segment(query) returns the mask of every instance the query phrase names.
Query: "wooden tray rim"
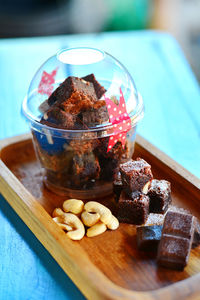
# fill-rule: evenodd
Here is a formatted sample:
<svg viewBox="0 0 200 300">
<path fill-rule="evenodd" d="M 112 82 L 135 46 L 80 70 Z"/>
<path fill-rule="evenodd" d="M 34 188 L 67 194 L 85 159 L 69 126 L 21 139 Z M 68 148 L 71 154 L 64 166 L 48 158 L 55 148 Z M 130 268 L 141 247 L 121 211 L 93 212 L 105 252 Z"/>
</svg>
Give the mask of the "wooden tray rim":
<svg viewBox="0 0 200 300">
<path fill-rule="evenodd" d="M 7 201 L 42 244 L 58 263 L 65 272 L 88 299 L 115 299 L 150 300 L 163 298 L 167 300 L 176 299 L 183 297 L 182 299 L 199 299 L 200 291 L 200 273 L 162 288 L 148 291 L 134 291 L 126 289 L 115 284 L 102 273 L 90 260 L 86 253 L 78 244 L 78 242 L 74 242 L 68 239 L 63 231 L 57 226 L 48 213 L 7 167 L 0 158 L 0 191 Z M 200 180 L 142 137 L 137 134 L 136 142 L 154 156 L 158 158 L 163 163 L 192 184 L 199 190 L 200 186 Z M 31 134 L 26 134 L 9 138 L 0 141 L 0 157 L 2 149 L 12 144 L 24 142 L 30 142 Z M 15 186 L 14 190 L 11 186 Z M 77 247 L 79 251 L 77 254 Z"/>
</svg>

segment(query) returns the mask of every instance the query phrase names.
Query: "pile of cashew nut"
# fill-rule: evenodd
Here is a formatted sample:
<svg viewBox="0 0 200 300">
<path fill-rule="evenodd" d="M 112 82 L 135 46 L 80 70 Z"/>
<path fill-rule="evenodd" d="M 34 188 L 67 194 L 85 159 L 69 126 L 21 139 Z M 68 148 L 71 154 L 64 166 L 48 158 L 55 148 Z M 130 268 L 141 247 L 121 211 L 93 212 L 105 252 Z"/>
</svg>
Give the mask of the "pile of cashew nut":
<svg viewBox="0 0 200 300">
<path fill-rule="evenodd" d="M 53 219 L 63 230 L 67 232 L 68 237 L 73 240 L 79 240 L 83 238 L 85 234 L 85 226 L 88 228 L 86 233 L 87 237 L 93 237 L 101 234 L 107 230 L 107 228 L 111 230 L 116 230 L 119 226 L 119 222 L 117 218 L 111 213 L 110 209 L 99 203 L 94 201 L 90 201 L 85 204 L 82 200 L 70 199 L 63 202 L 63 210 L 60 208 L 55 208 L 52 215 Z"/>
</svg>

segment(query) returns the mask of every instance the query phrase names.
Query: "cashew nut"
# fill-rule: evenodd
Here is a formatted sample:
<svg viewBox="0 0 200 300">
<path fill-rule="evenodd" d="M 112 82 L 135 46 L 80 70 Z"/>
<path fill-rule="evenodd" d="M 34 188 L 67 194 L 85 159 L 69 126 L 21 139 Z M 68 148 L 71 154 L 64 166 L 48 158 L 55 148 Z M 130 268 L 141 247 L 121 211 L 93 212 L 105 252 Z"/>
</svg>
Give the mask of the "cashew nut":
<svg viewBox="0 0 200 300">
<path fill-rule="evenodd" d="M 110 210 L 108 208 L 101 204 L 97 202 L 93 201 L 90 201 L 86 203 L 84 209 L 88 212 L 92 212 L 99 213 L 100 217 L 100 219 L 104 224 L 108 224 L 109 223 L 112 216 L 112 214 Z"/>
<path fill-rule="evenodd" d="M 70 239 L 75 240 L 79 240 L 83 238 L 85 234 L 85 228 L 83 224 L 79 218 L 75 215 L 71 213 L 65 213 L 64 218 L 64 223 L 72 227 L 72 231 L 67 232 L 67 235 Z"/>
<path fill-rule="evenodd" d="M 82 223 L 83 221 L 84 225 L 90 227 L 96 224 L 100 219 L 100 214 L 98 213 L 92 213 L 85 211 L 83 211 L 81 215 Z"/>
<path fill-rule="evenodd" d="M 85 234 L 89 237 L 93 237 L 101 234 L 106 231 L 107 228 L 105 224 L 101 222 L 98 222 L 98 223 L 94 225 L 87 230 L 87 234 Z"/>
<path fill-rule="evenodd" d="M 84 203 L 82 200 L 73 199 L 69 199 L 65 201 L 64 200 L 63 206 L 63 210 L 66 212 L 70 212 L 76 214 L 78 214 L 82 212 L 83 211 Z"/>
<path fill-rule="evenodd" d="M 55 208 L 52 214 L 53 217 L 60 217 L 64 216 L 64 213 L 62 209 L 60 208 Z"/>
<path fill-rule="evenodd" d="M 150 186 L 151 181 L 149 181 L 143 186 L 142 191 L 142 193 L 147 194 Z"/>
<path fill-rule="evenodd" d="M 110 221 L 107 225 L 107 228 L 112 230 L 116 230 L 119 226 L 119 222 L 117 218 L 113 215 L 112 216 Z"/>
<path fill-rule="evenodd" d="M 62 229 L 66 231 L 70 231 L 74 229 L 72 227 L 68 225 L 63 223 L 63 217 L 54 217 L 53 219 Z"/>
</svg>

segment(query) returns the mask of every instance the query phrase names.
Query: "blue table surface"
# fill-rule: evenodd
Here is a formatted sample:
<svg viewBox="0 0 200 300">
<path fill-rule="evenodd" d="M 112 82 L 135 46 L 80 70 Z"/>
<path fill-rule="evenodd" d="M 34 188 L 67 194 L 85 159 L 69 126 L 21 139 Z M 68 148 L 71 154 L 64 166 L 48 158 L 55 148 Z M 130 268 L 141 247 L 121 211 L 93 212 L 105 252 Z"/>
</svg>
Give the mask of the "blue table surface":
<svg viewBox="0 0 200 300">
<path fill-rule="evenodd" d="M 0 97 L 0 139 L 28 132 L 28 127 L 20 112 L 23 99 L 28 89 L 30 81 L 40 65 L 50 56 L 56 53 L 58 49 L 77 46 L 90 46 L 103 49 L 119 59 L 127 68 L 133 77 L 137 87 L 143 97 L 145 106 L 145 116 L 138 126 L 138 133 L 155 145 L 195 175 L 200 178 L 200 91 L 199 86 L 178 44 L 170 35 L 161 32 L 147 31 L 125 32 L 105 33 L 97 34 L 15 39 L 0 39 L 0 83 L 1 88 Z M 2 196 L 0 197 L 0 300 L 47 299 L 84 299 L 84 297 L 58 265 L 11 208 Z"/>
</svg>

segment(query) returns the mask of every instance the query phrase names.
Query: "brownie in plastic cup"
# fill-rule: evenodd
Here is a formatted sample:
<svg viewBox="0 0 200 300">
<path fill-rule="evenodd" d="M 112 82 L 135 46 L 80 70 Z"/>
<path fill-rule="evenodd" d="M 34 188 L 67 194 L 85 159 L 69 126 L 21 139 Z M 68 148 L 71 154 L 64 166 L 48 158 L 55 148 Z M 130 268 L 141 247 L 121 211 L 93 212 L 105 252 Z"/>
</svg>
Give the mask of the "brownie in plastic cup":
<svg viewBox="0 0 200 300">
<path fill-rule="evenodd" d="M 91 48 L 79 47 L 81 48 L 71 48 L 62 50 L 47 60 L 40 68 L 33 78 L 27 95 L 23 103 L 22 110 L 30 125 L 35 150 L 44 172 L 44 182 L 47 188 L 53 192 L 68 197 L 83 199 L 93 199 L 103 197 L 112 193 L 112 183 L 119 170 L 119 164 L 129 160 L 133 154 L 138 121 L 143 117 L 143 101 L 135 86 L 134 81 L 124 66 L 112 56 L 102 50 Z"/>
</svg>

